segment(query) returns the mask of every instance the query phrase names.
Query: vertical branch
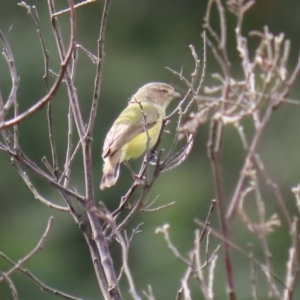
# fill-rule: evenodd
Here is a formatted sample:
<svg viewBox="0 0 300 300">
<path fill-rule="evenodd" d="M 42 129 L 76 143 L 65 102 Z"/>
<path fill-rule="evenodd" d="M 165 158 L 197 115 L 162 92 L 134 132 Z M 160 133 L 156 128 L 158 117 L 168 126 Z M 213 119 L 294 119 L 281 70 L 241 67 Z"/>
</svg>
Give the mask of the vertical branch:
<svg viewBox="0 0 300 300">
<path fill-rule="evenodd" d="M 64 171 L 62 175 L 61 176 L 61 180 L 64 176 L 64 186 L 67 187 L 70 181 L 71 167 L 72 156 L 73 144 L 73 132 L 74 128 L 73 123 L 73 114 L 71 102 L 69 102 L 68 115 L 68 122 L 67 143 L 66 156 L 65 158 Z M 73 58 L 71 76 L 72 80 L 74 80 L 75 74 L 75 69 L 76 71 L 75 64 L 76 60 L 77 59 Z M 81 145 L 80 140 L 78 146 L 78 147 Z M 76 148 L 74 154 L 75 157 L 76 152 Z M 77 49 L 75 49 L 75 52 L 77 52 Z M 73 55 L 76 56 L 78 55 Z"/>
<path fill-rule="evenodd" d="M 70 165 L 72 157 L 72 152 L 73 146 L 72 142 L 73 132 L 73 115 L 72 110 L 71 103 L 69 103 L 68 118 L 68 127 L 67 140 L 66 159 L 65 157 L 64 171 L 61 177 L 62 180 L 63 176 L 65 178 L 63 186 L 67 187 L 69 183 L 70 169 Z"/>
<path fill-rule="evenodd" d="M 298 257 L 299 243 L 299 233 L 298 228 L 299 222 L 298 218 L 294 218 L 293 222 L 290 229 L 290 233 L 292 241 L 292 244 L 289 250 L 289 258 L 287 264 L 287 269 L 285 283 L 285 289 L 283 295 L 283 300 L 292 300 L 295 292 L 297 280 L 299 275 L 299 262 Z"/>
<path fill-rule="evenodd" d="M 85 179 L 86 195 L 87 201 L 94 201 L 93 181 L 92 174 L 91 148 L 92 136 L 97 110 L 101 88 L 102 70 L 103 61 L 104 57 L 104 48 L 105 34 L 108 17 L 109 8 L 110 6 L 111 0 L 105 0 L 104 3 L 100 28 L 100 34 L 98 40 L 98 57 L 93 98 L 88 125 L 85 133 L 83 147 L 83 151 L 84 169 Z M 95 220 L 92 217 L 91 220 Z M 101 231 L 101 227 L 99 226 L 99 227 Z"/>
<path fill-rule="evenodd" d="M 84 125 L 81 113 L 78 99 L 76 89 L 73 82 L 70 69 L 67 65 L 65 72 L 65 76 L 67 87 L 69 99 L 70 99 L 74 115 L 74 117 L 78 132 L 81 141 L 82 143 L 85 131 Z M 55 11 L 54 0 L 47 0 L 51 17 L 52 25 L 56 42 L 58 47 L 60 57 L 62 61 L 66 58 L 66 53 L 59 24 L 57 19 L 55 16 Z M 73 42 L 75 48 L 76 38 L 76 26 L 75 13 L 72 0 L 69 0 L 70 12 L 71 12 L 70 16 L 71 24 L 71 34 Z"/>
<path fill-rule="evenodd" d="M 7 112 L 14 103 L 16 103 L 17 93 L 19 85 L 19 80 L 17 74 L 14 58 L 12 52 L 8 43 L 1 31 L 0 32 L 0 40 L 1 40 L 3 44 L 3 48 L 2 53 L 5 59 L 9 69 L 11 81 L 12 81 L 12 86 L 8 99 L 0 113 L 1 113 L 0 118 L 0 127 L 2 124 L 2 119 L 4 120 L 5 116 Z"/>
<path fill-rule="evenodd" d="M 0 125 L 4 120 L 4 103 L 1 91 L 1 88 L 0 90 Z"/>
<path fill-rule="evenodd" d="M 86 192 L 86 201 L 82 203 L 85 209 L 93 234 L 93 238 L 99 255 L 106 279 L 103 283 L 103 274 L 99 268 L 96 272 L 99 282 L 99 284 L 107 300 L 120 300 L 121 296 L 119 290 L 118 284 L 109 250 L 108 245 L 102 230 L 97 211 L 97 209 L 94 205 L 94 197 L 92 177 L 91 144 L 92 125 L 89 125 L 87 132 L 84 126 L 77 96 L 76 90 L 73 84 L 73 80 L 69 67 L 66 71 L 66 80 L 70 101 L 75 122 L 82 146 L 83 154 L 84 171 Z M 60 56 L 63 58 L 65 54 L 61 33 L 55 13 L 54 4 L 53 0 L 48 0 L 49 8 L 51 14 L 52 22 L 56 40 L 58 45 Z M 88 124 L 92 124 L 95 120 L 96 112 L 97 105 L 95 104 L 98 100 L 98 94 L 95 93 L 94 97 L 97 101 L 93 101 L 91 113 L 92 117 Z M 109 1 L 105 1 L 104 10 L 103 14 L 105 15 L 105 24 L 107 17 Z M 70 5 L 71 19 L 75 18 L 73 3 Z M 100 65 L 99 73 L 101 73 L 102 60 L 103 52 L 102 52 L 101 61 L 98 66 Z M 101 52 L 103 49 L 104 38 L 101 38 Z M 105 29 L 105 25 L 101 29 L 102 34 Z M 100 92 L 100 80 L 99 84 L 97 92 Z M 108 293 L 105 289 L 107 285 Z M 98 263 L 97 268 L 101 267 Z M 89 250 L 92 252 L 93 248 Z"/>
<path fill-rule="evenodd" d="M 84 236 L 91 254 L 91 257 L 93 262 L 94 268 L 97 278 L 99 284 L 105 300 L 111 300 L 111 298 L 108 287 L 105 274 L 102 267 L 100 257 L 99 259 L 99 254 L 97 246 L 94 239 L 93 238 L 89 236 L 89 234 L 84 233 Z"/>
<path fill-rule="evenodd" d="M 83 155 L 85 180 L 86 198 L 85 210 L 87 214 L 91 227 L 94 239 L 98 250 L 102 265 L 106 278 L 109 292 L 111 299 L 117 300 L 121 299 L 118 283 L 108 245 L 101 227 L 97 209 L 94 204 L 94 196 L 92 172 L 91 150 L 92 134 L 97 111 L 99 97 L 101 84 L 102 66 L 104 54 L 104 40 L 107 21 L 109 8 L 111 1 L 109 0 L 105 0 L 103 9 L 102 18 L 100 29 L 100 35 L 98 41 L 98 60 L 93 99 L 90 115 L 89 122 L 82 141 Z"/>
<path fill-rule="evenodd" d="M 48 94 L 50 89 L 49 80 L 49 54 L 46 47 L 40 24 L 38 12 L 36 7 L 27 5 L 25 2 L 22 2 L 17 4 L 27 9 L 27 12 L 34 24 L 39 38 L 42 52 L 44 61 L 44 73 L 43 78 L 45 82 L 47 92 Z M 55 177 L 58 177 L 58 164 L 56 146 L 53 131 L 53 124 L 52 105 L 50 101 L 47 106 L 47 112 L 48 130 L 50 145 L 52 160 L 52 169 Z"/>
<path fill-rule="evenodd" d="M 213 172 L 216 197 L 220 222 L 223 235 L 225 241 L 229 241 L 230 239 L 228 224 L 225 215 L 225 201 L 223 192 L 223 188 L 222 177 L 223 179 L 221 160 L 222 152 L 223 126 L 220 120 L 213 119 L 211 125 L 209 141 L 208 146 L 208 150 L 212 165 Z M 236 296 L 234 286 L 233 269 L 229 243 L 224 242 L 225 260 L 225 269 L 226 269 L 229 299 L 234 300 L 236 299 Z"/>
<path fill-rule="evenodd" d="M 142 300 L 142 298 L 138 295 L 132 275 L 128 262 L 129 242 L 127 238 L 126 240 L 118 229 L 116 224 L 112 216 L 112 215 L 107 212 L 106 213 L 104 217 L 110 225 L 116 236 L 118 242 L 120 243 L 122 251 L 122 256 L 123 268 L 126 275 L 129 287 L 129 292 L 134 300 Z"/>
<path fill-rule="evenodd" d="M 194 252 L 193 257 L 194 255 L 195 264 L 197 275 L 197 279 L 199 280 L 201 289 L 204 296 L 206 300 L 210 300 L 213 298 L 209 297 L 208 288 L 208 284 L 207 286 L 206 280 L 203 273 L 201 262 L 201 248 L 200 241 L 201 241 L 200 237 L 200 233 L 199 229 L 195 231 L 194 248 Z"/>
<path fill-rule="evenodd" d="M 100 32 L 98 40 L 98 57 L 96 73 L 94 87 L 93 100 L 88 124 L 86 133 L 89 137 L 92 133 L 95 121 L 98 105 L 101 89 L 102 74 L 102 70 L 104 55 L 104 48 L 105 36 L 110 6 L 112 0 L 105 0 L 103 9 L 101 22 L 100 27 Z"/>
<path fill-rule="evenodd" d="M 58 163 L 57 154 L 56 145 L 54 137 L 53 128 L 53 122 L 52 107 L 52 103 L 50 102 L 48 103 L 47 112 L 48 130 L 50 145 L 52 160 L 52 166 L 53 172 L 56 178 L 58 178 Z"/>
<path fill-rule="evenodd" d="M 108 244 L 102 230 L 101 225 L 99 221 L 99 215 L 98 210 L 91 200 L 85 202 L 84 208 L 87 214 L 93 235 L 93 239 L 97 247 L 101 262 L 106 278 L 110 298 L 107 299 L 117 300 L 121 300 L 122 298 L 120 293 L 117 279 L 114 268 L 112 259 L 109 251 Z"/>
<path fill-rule="evenodd" d="M 269 293 L 270 297 L 280 296 L 279 295 L 279 293 L 271 275 L 272 273 L 272 255 L 270 251 L 266 236 L 263 232 L 258 234 L 261 241 L 262 246 L 265 258 L 266 266 L 266 272 L 265 272 L 267 280 L 269 287 Z M 266 224 L 266 218 L 265 205 L 262 199 L 262 197 L 259 188 L 256 173 L 254 173 L 253 175 L 252 173 L 253 179 L 254 189 L 255 193 L 255 197 L 257 209 L 259 221 L 261 228 L 262 228 L 267 225 Z"/>
<path fill-rule="evenodd" d="M 14 150 L 18 151 L 19 149 L 19 137 L 18 124 L 17 124 L 13 126 L 14 138 L 13 136 L 14 142 Z M 14 101 L 14 117 L 17 117 L 19 112 L 19 105 L 17 101 L 17 98 L 15 98 Z"/>
<path fill-rule="evenodd" d="M 233 268 L 229 243 L 225 242 L 230 240 L 230 234 L 227 219 L 226 221 L 225 213 L 226 207 L 223 190 L 223 173 L 221 159 L 222 159 L 223 139 L 223 135 L 224 127 L 221 118 L 217 118 L 226 111 L 227 104 L 221 102 L 220 111 L 214 117 L 211 122 L 210 134 L 208 144 L 208 154 L 211 160 L 214 180 L 216 199 L 218 206 L 218 214 L 224 240 L 225 263 L 225 267 L 229 299 L 234 300 L 236 299 L 236 295 L 234 285 Z M 207 42 L 211 49 L 215 57 L 218 61 L 224 73 L 223 85 L 223 94 L 221 99 L 227 100 L 230 92 L 230 82 L 231 78 L 230 73 L 230 63 L 228 59 L 226 47 L 227 43 L 227 29 L 224 12 L 224 9 L 220 0 L 215 0 L 220 20 L 220 38 L 210 25 L 210 18 L 212 2 L 211 0 L 209 3 L 205 20 L 205 26 L 217 43 L 218 49 L 214 45 L 208 38 Z"/>
<path fill-rule="evenodd" d="M 12 83 L 10 94 L 6 103 L 4 104 L 1 96 L 0 113 L 0 124 L 4 121 L 6 113 L 7 113 L 12 105 L 14 105 L 14 118 L 18 117 L 19 109 L 17 99 L 17 93 L 19 85 L 19 80 L 17 74 L 14 58 L 10 47 L 4 36 L 0 30 L 0 39 L 3 44 L 3 51 L 2 53 L 5 59 L 8 66 Z M 13 150 L 19 150 L 19 136 L 18 127 L 16 123 L 13 127 Z M 10 133 L 3 132 L 3 135 L 7 135 L 8 138 Z"/>
</svg>

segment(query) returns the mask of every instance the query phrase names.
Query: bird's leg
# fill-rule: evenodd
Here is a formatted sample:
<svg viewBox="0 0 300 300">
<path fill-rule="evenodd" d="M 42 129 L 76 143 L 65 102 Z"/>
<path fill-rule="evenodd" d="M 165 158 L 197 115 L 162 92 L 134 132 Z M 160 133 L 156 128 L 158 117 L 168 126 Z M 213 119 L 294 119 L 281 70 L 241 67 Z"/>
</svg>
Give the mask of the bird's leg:
<svg viewBox="0 0 300 300">
<path fill-rule="evenodd" d="M 143 184 L 144 180 L 144 179 L 137 174 L 135 174 L 135 173 L 132 169 L 127 160 L 126 161 L 125 159 L 124 164 L 127 168 L 131 174 L 133 178 L 136 182 L 139 185 Z"/>
<path fill-rule="evenodd" d="M 157 161 L 157 151 L 153 150 L 151 150 L 150 153 L 150 160 L 149 160 L 151 165 L 156 165 Z"/>
</svg>

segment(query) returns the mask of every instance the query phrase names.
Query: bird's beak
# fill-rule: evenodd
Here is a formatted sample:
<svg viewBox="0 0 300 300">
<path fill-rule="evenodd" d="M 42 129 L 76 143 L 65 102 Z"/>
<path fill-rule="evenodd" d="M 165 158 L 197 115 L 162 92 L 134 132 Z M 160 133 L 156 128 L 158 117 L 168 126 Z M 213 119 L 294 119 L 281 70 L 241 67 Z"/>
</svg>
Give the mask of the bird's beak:
<svg viewBox="0 0 300 300">
<path fill-rule="evenodd" d="M 175 91 L 174 91 L 172 95 L 173 98 L 180 98 L 181 96 L 181 94 Z"/>
</svg>

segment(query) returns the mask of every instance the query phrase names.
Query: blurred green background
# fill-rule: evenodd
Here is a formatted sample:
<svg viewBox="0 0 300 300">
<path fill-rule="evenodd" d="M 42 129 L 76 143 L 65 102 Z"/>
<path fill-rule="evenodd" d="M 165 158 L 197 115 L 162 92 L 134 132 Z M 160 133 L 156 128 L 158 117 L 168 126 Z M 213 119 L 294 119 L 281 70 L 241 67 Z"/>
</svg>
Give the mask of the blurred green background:
<svg viewBox="0 0 300 300">
<path fill-rule="evenodd" d="M 102 192 L 97 188 L 102 174 L 101 148 L 105 134 L 129 97 L 144 83 L 152 81 L 168 82 L 184 92 L 186 87 L 164 67 L 169 67 L 179 71 L 182 67 L 185 75 L 189 76 L 194 66 L 188 45 L 193 44 L 201 58 L 203 45 L 200 37 L 206 5 L 205 0 L 113 0 L 111 7 L 106 36 L 105 55 L 101 96 L 93 145 L 94 175 L 97 199 L 103 201 L 109 209 L 114 209 L 132 181 L 128 172 L 124 167 L 118 183 L 113 189 Z M 199 130 L 192 154 L 184 164 L 159 178 L 150 195 L 150 200 L 159 195 L 156 205 L 164 205 L 174 200 L 176 204 L 164 210 L 152 213 L 141 213 L 129 223 L 128 233 L 143 221 L 142 232 L 134 237 L 130 250 L 130 264 L 139 291 L 147 289 L 149 283 L 157 299 L 174 299 L 186 268 L 168 249 L 162 237 L 154 234 L 155 228 L 169 222 L 171 236 L 181 253 L 185 254 L 192 249 L 196 218 L 204 220 L 214 193 L 210 164 L 206 151 L 208 124 Z M 16 261 L 29 252 L 37 242 L 45 228 L 48 217 L 54 215 L 54 225 L 43 250 L 33 257 L 25 266 L 45 283 L 57 289 L 84 299 L 102 299 L 99 291 L 88 250 L 80 232 L 69 215 L 51 210 L 35 200 L 10 163 L 10 158 L 4 153 L 0 153 L 0 249 Z M 39 42 L 34 26 L 23 8 L 17 6 L 18 1 L 0 0 L 0 29 L 6 37 L 12 49 L 20 79 L 18 98 L 21 112 L 42 97 L 46 91 L 43 79 L 43 60 Z M 295 106 L 285 106 L 275 113 L 264 135 L 259 149 L 269 173 L 282 190 L 285 201 L 292 211 L 294 207 L 294 200 L 290 188 L 300 182 L 299 156 L 300 144 L 299 117 L 300 109 Z M 299 52 L 300 2 L 296 0 L 259 0 L 246 16 L 244 26 L 244 35 L 250 30 L 261 30 L 265 24 L 275 33 L 283 32 L 292 43 L 292 53 L 290 68 L 294 66 Z M 44 155 L 50 160 L 45 108 L 20 125 L 20 144 L 25 153 L 43 168 L 41 160 Z M 96 54 L 102 8 L 102 3 L 96 2 L 77 9 L 77 42 L 90 51 Z M 244 157 L 244 152 L 234 130 L 227 128 L 224 158 L 225 192 L 228 200 L 232 195 Z M 85 54 L 79 52 L 76 73 L 76 84 L 81 105 L 86 121 L 91 103 L 95 68 Z M 63 165 L 67 133 L 67 99 L 65 87 L 61 87 L 53 102 L 55 135 L 60 164 Z M 284 224 L 269 237 L 270 249 L 273 255 L 274 270 L 283 280 L 290 241 L 288 230 Z M 36 5 L 50 58 L 50 68 L 57 72 L 59 67 L 55 43 L 51 29 L 46 1 L 31 1 L 26 4 Z M 238 299 L 251 300 L 249 261 L 242 255 L 234 251 L 234 267 Z M 21 299 L 58 299 L 53 295 L 42 291 L 22 274 L 15 272 L 12 278 L 17 287 Z M 234 221 L 232 240 L 244 248 L 251 241 L 257 257 L 263 261 L 262 249 L 257 238 L 252 236 L 239 221 Z M 215 285 L 216 299 L 225 299 L 225 275 L 223 265 L 223 253 L 220 249 Z M 228 48 L 234 64 L 237 77 L 240 71 L 238 56 L 235 51 L 235 39 L 233 35 L 235 23 L 234 15 L 228 14 L 229 43 Z M 3 98 L 7 98 L 11 85 L 8 69 L 3 58 L 0 58 L 0 87 Z M 44 182 L 32 177 L 33 181 L 44 196 L 56 203 L 63 204 L 57 192 Z M 272 193 L 262 185 L 268 214 L 276 213 L 283 219 L 278 205 Z M 75 162 L 72 179 L 78 191 L 83 192 L 83 179 L 80 155 Z M 67 14 L 59 18 L 65 38 L 65 44 L 68 44 L 69 22 Z M 266 299 L 267 293 L 265 280 L 258 269 L 258 279 L 261 299 Z M 118 270 L 120 267 L 120 253 L 118 244 L 112 244 L 111 248 Z M 9 288 L 3 282 L 0 286 L 0 299 L 11 299 Z M 216 71 L 216 63 L 209 57 L 206 78 L 211 84 L 210 73 Z M 202 299 L 197 286 L 193 283 L 194 299 Z M 57 1 L 57 10 L 67 7 L 67 1 Z M 172 141 L 172 134 L 164 136 L 164 146 Z M 290 97 L 299 98 L 299 89 L 295 87 Z M 210 252 L 220 242 L 212 237 Z M 216 212 L 212 221 L 214 228 L 219 229 Z M 5 271 L 9 266 L 0 259 L 0 270 Z M 130 299 L 128 292 L 123 288 L 124 299 Z M 248 203 L 249 210 L 255 211 L 255 205 Z M 131 164 L 137 170 L 140 160 Z M 300 294 L 300 287 L 296 290 L 295 300 Z M 170 128 L 176 127 L 176 120 L 172 121 Z M 123 277 L 122 283 L 125 288 L 127 283 Z"/>
</svg>

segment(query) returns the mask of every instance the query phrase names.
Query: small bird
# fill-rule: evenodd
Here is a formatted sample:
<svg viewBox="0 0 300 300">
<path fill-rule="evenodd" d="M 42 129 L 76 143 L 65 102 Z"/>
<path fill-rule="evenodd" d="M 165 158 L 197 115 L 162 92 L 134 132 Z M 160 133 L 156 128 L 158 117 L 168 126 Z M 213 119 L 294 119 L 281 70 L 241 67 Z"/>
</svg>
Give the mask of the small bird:
<svg viewBox="0 0 300 300">
<path fill-rule="evenodd" d="M 142 86 L 130 99 L 127 106 L 114 122 L 105 139 L 103 148 L 102 157 L 104 161 L 103 172 L 103 176 L 100 185 L 100 189 L 103 190 L 112 186 L 115 184 L 119 176 L 120 163 L 127 161 L 132 158 L 139 158 L 149 147 L 149 150 L 153 148 L 157 141 L 160 133 L 165 115 L 166 108 L 172 99 L 182 97 L 179 93 L 175 91 L 173 87 L 164 83 L 153 82 Z"/>
</svg>

